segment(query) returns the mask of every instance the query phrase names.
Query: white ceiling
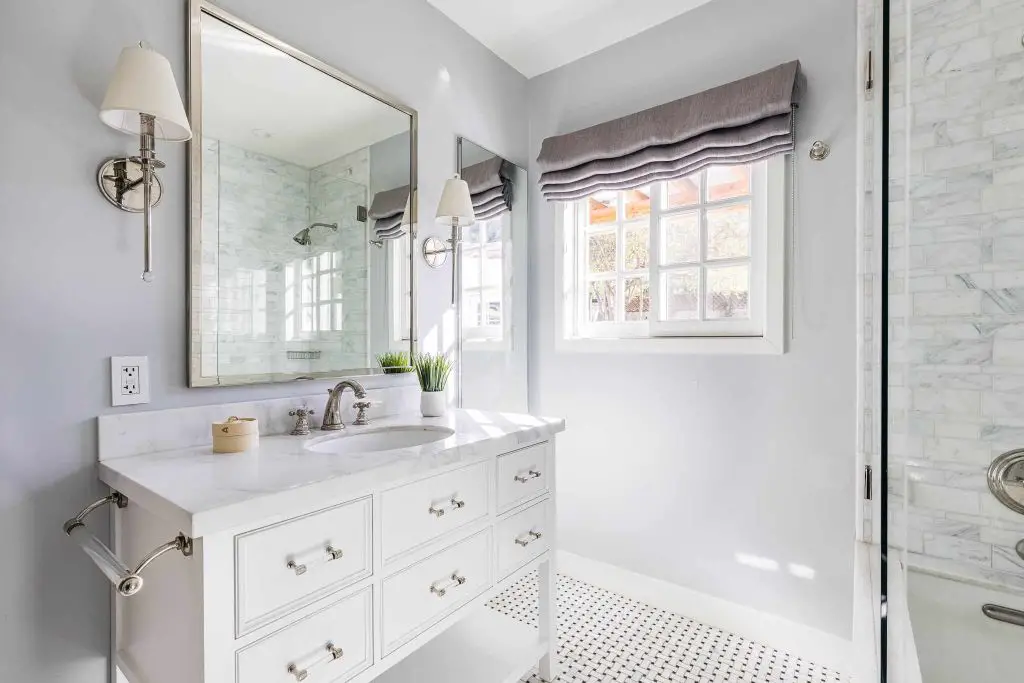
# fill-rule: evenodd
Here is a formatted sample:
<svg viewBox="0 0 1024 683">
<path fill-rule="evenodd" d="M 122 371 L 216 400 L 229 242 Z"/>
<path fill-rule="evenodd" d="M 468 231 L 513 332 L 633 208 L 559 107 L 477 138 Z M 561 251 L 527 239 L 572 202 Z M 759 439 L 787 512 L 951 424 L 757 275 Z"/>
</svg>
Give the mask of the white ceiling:
<svg viewBox="0 0 1024 683">
<path fill-rule="evenodd" d="M 500 57 L 527 77 L 532 77 L 566 64 L 637 34 L 706 3 L 711 0 L 427 0 L 434 6 Z"/>
<path fill-rule="evenodd" d="M 230 143 L 245 149 L 310 168 L 315 167 L 351 152 L 408 130 L 410 121 L 407 115 L 279 51 L 216 19 L 204 15 L 202 20 L 203 78 L 202 113 L 202 132 L 204 136 Z"/>
</svg>

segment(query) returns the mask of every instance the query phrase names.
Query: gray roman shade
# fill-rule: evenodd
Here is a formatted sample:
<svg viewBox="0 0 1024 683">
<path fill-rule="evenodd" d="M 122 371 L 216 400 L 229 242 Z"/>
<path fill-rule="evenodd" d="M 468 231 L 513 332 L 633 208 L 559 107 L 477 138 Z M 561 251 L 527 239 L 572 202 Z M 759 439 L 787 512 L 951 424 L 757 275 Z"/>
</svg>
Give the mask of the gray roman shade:
<svg viewBox="0 0 1024 683">
<path fill-rule="evenodd" d="M 513 199 L 513 186 L 514 168 L 512 164 L 504 159 L 496 156 L 463 169 L 462 178 L 468 184 L 475 215 L 477 221 L 484 221 L 511 210 Z"/>
<path fill-rule="evenodd" d="M 406 204 L 409 198 L 409 186 L 403 186 L 398 188 L 379 192 L 374 195 L 368 214 L 369 219 L 374 221 L 375 240 L 399 238 L 405 234 L 405 229 L 401 224 Z"/>
<path fill-rule="evenodd" d="M 799 61 L 794 61 L 737 81 L 582 130 L 544 139 L 538 160 L 542 193 L 549 202 L 580 199 L 600 190 L 624 190 L 637 188 L 654 181 L 680 178 L 713 165 L 745 164 L 792 151 L 795 145 L 794 117 L 802 87 Z"/>
</svg>

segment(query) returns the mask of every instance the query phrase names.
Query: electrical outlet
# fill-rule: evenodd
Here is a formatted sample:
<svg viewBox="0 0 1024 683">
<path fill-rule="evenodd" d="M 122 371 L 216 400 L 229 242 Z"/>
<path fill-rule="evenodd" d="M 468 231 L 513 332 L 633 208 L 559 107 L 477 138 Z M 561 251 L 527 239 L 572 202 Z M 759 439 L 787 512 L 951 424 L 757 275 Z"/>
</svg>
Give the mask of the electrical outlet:
<svg viewBox="0 0 1024 683">
<path fill-rule="evenodd" d="M 117 406 L 150 403 L 148 356 L 134 356 L 132 357 L 111 357 L 111 402 L 113 406 Z"/>
</svg>

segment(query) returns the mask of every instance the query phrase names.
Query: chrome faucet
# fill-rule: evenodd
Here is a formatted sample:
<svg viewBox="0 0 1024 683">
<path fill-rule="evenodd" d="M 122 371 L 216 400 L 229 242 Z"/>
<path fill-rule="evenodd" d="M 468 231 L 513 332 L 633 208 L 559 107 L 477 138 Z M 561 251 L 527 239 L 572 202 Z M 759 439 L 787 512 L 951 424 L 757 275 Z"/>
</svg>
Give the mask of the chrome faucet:
<svg viewBox="0 0 1024 683">
<path fill-rule="evenodd" d="M 343 430 L 345 426 L 341 418 L 340 398 L 346 388 L 351 388 L 358 400 L 366 397 L 365 391 L 360 383 L 352 379 L 346 379 L 337 383 L 335 387 L 328 391 L 329 397 L 324 410 L 321 430 L 330 431 Z"/>
</svg>

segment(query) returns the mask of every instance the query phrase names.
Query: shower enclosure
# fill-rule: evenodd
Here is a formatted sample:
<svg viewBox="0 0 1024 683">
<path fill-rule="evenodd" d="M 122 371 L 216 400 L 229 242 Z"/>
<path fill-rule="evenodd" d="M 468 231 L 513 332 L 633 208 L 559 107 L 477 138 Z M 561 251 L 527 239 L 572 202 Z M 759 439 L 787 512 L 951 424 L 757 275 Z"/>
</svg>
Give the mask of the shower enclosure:
<svg viewBox="0 0 1024 683">
<path fill-rule="evenodd" d="M 874 545 L 878 680 L 935 683 L 994 683 L 1022 678 L 1019 657 L 1024 635 L 1024 515 L 1002 504 L 990 490 L 986 472 L 1000 454 L 1024 446 L 1024 23 L 1024 4 L 1017 0 L 861 0 L 861 62 L 866 66 L 861 120 L 864 144 L 862 355 L 867 369 L 861 397 L 866 435 L 862 455 L 876 476 L 873 501 L 865 507 L 865 541 Z"/>
</svg>

